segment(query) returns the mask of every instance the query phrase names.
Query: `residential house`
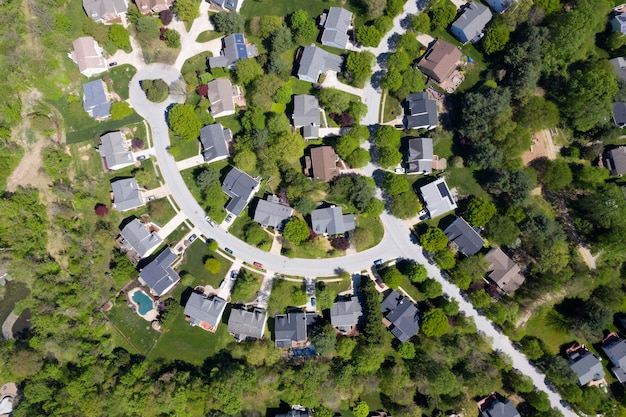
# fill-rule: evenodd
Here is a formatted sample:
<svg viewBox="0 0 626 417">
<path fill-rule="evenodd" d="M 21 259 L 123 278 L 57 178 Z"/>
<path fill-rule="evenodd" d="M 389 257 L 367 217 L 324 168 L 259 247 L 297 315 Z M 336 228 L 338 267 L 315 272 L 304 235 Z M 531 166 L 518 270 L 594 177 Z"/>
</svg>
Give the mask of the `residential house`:
<svg viewBox="0 0 626 417">
<path fill-rule="evenodd" d="M 110 23 L 121 22 L 121 17 L 127 13 L 128 9 L 128 0 L 83 0 L 83 7 L 87 15 L 95 21 L 100 23 Z"/>
<path fill-rule="evenodd" d="M 429 213 L 431 218 L 437 217 L 456 209 L 457 205 L 455 200 L 444 178 L 441 177 L 436 180 L 420 188 L 420 192 L 425 205 Z"/>
<path fill-rule="evenodd" d="M 111 182 L 113 201 L 112 206 L 119 211 L 122 212 L 136 208 L 144 205 L 144 201 L 141 198 L 137 181 L 133 178 L 124 178 L 126 179 L 121 179 Z"/>
<path fill-rule="evenodd" d="M 73 42 L 73 51 L 67 56 L 78 65 L 80 73 L 88 77 L 92 77 L 103 72 L 107 71 L 107 64 L 102 54 L 102 50 L 93 37 L 80 37 Z"/>
<path fill-rule="evenodd" d="M 391 333 L 403 343 L 407 341 L 419 331 L 420 327 L 419 323 L 420 319 L 419 312 L 416 305 L 411 302 L 408 298 L 401 295 L 394 290 L 383 300 L 381 308 L 383 315 L 383 323 L 391 332 Z"/>
<path fill-rule="evenodd" d="M 353 14 L 349 11 L 340 7 L 330 7 L 328 14 L 322 14 L 320 21 L 320 25 L 324 27 L 321 39 L 322 45 L 330 46 L 342 49 L 346 48 L 349 40 L 348 31 L 351 26 Z"/>
<path fill-rule="evenodd" d="M 605 153 L 605 157 L 604 164 L 610 171 L 612 176 L 621 176 L 626 173 L 626 147 L 620 145 L 620 147 L 610 150 Z"/>
<path fill-rule="evenodd" d="M 459 48 L 452 44 L 438 38 L 430 47 L 420 60 L 417 67 L 427 76 L 436 82 L 441 83 L 451 76 L 458 65 L 462 54 Z"/>
<path fill-rule="evenodd" d="M 102 159 L 104 167 L 106 171 L 114 171 L 134 164 L 133 156 L 127 145 L 127 141 L 123 134 L 119 131 L 114 131 L 100 136 L 101 143 L 98 149 Z"/>
<path fill-rule="evenodd" d="M 457 217 L 444 231 L 450 242 L 454 244 L 458 249 L 458 251 L 468 257 L 476 254 L 481 250 L 485 243 L 479 233 L 461 217 Z"/>
<path fill-rule="evenodd" d="M 355 229 L 355 218 L 353 214 L 349 214 L 343 215 L 341 206 L 332 206 L 330 207 L 313 210 L 311 213 L 311 225 L 312 229 L 316 234 L 331 235 L 339 235 Z"/>
<path fill-rule="evenodd" d="M 255 194 L 259 189 L 260 185 L 258 180 L 253 178 L 246 173 L 236 168 L 232 168 L 226 176 L 222 185 L 222 190 L 231 198 L 225 207 L 227 211 L 237 216 L 241 213 Z"/>
<path fill-rule="evenodd" d="M 611 28 L 613 32 L 617 32 L 626 33 L 626 8 L 621 5 L 614 8 L 614 13 L 613 17 L 609 21 Z"/>
<path fill-rule="evenodd" d="M 235 104 L 234 99 L 240 95 L 239 90 L 237 86 L 233 86 L 228 78 L 217 78 L 207 84 L 208 90 L 207 94 L 210 104 L 210 113 L 215 118 L 231 115 L 235 113 Z"/>
<path fill-rule="evenodd" d="M 437 104 L 435 100 L 429 98 L 428 92 L 424 91 L 423 92 L 413 93 L 408 96 L 405 103 L 405 114 L 404 123 L 407 129 L 425 129 L 432 130 L 438 126 L 438 121 Z"/>
<path fill-rule="evenodd" d="M 339 168 L 336 166 L 339 159 L 334 150 L 331 146 L 323 146 L 319 147 L 313 148 L 310 151 L 310 156 L 305 156 L 305 174 L 322 181 L 328 182 L 340 174 Z"/>
<path fill-rule="evenodd" d="M 17 404 L 18 396 L 18 388 L 16 384 L 12 382 L 3 385 L 0 389 L 0 417 L 8 417 L 12 416 L 13 407 Z"/>
<path fill-rule="evenodd" d="M 315 83 L 318 81 L 319 76 L 327 71 L 333 71 L 340 72 L 343 64 L 343 58 L 339 56 L 330 53 L 314 45 L 310 45 L 303 48 L 300 55 L 298 73 L 297 71 L 298 79 Z"/>
<path fill-rule="evenodd" d="M 584 386 L 593 381 L 598 381 L 604 378 L 605 375 L 601 361 L 597 356 L 586 349 L 585 345 L 580 345 L 575 343 L 565 351 L 568 357 L 568 365 L 577 377 L 577 382 L 580 386 Z"/>
<path fill-rule="evenodd" d="M 614 123 L 620 128 L 624 128 L 626 125 L 626 103 L 623 102 L 613 103 L 613 111 L 612 109 Z"/>
<path fill-rule="evenodd" d="M 176 284 L 180 280 L 180 276 L 173 270 L 172 265 L 177 260 L 177 255 L 168 248 L 165 248 L 155 259 L 142 269 L 139 276 L 139 280 L 143 285 L 147 285 L 153 294 L 160 297 L 170 291 Z"/>
<path fill-rule="evenodd" d="M 626 81 L 626 57 L 618 57 L 610 60 L 611 63 L 614 67 L 617 75 L 622 81 Z"/>
<path fill-rule="evenodd" d="M 163 240 L 153 231 L 148 231 L 145 225 L 136 218 L 124 226 L 120 233 L 122 239 L 120 242 L 123 250 L 127 251 L 131 260 L 137 261 L 150 255 L 159 247 Z"/>
<path fill-rule="evenodd" d="M 110 97 L 106 85 L 103 80 L 99 79 L 83 84 L 83 94 L 84 92 L 83 101 L 84 101 L 83 106 L 85 111 L 92 117 L 97 120 L 103 120 L 109 118 L 111 106 Z"/>
<path fill-rule="evenodd" d="M 427 174 L 431 173 L 433 169 L 444 169 L 447 167 L 445 158 L 440 160 L 437 156 L 433 154 L 433 140 L 430 138 L 410 138 L 408 141 L 408 155 L 406 161 L 406 174 Z"/>
<path fill-rule="evenodd" d="M 240 9 L 244 2 L 244 0 L 209 0 L 210 3 L 222 8 L 225 9 L 232 11 L 239 12 Z"/>
<path fill-rule="evenodd" d="M 492 17 L 492 14 L 489 8 L 477 2 L 470 2 L 463 10 L 461 14 L 450 26 L 450 32 L 462 43 L 472 42 L 472 43 L 476 42 L 482 38 L 484 28 L 490 21 Z"/>
<path fill-rule="evenodd" d="M 209 58 L 209 64 L 210 68 L 234 68 L 236 62 L 243 59 L 255 57 L 258 55 L 258 51 L 255 45 L 246 42 L 245 36 L 241 33 L 237 33 L 226 36 L 222 40 L 223 46 L 219 56 Z"/>
<path fill-rule="evenodd" d="M 257 308 L 250 311 L 242 308 L 232 308 L 228 321 L 228 332 L 232 334 L 238 341 L 249 340 L 255 340 L 260 339 L 263 337 L 267 320 L 267 312 Z"/>
<path fill-rule="evenodd" d="M 331 324 L 342 334 L 347 334 L 354 333 L 357 327 L 359 320 L 363 314 L 361 306 L 358 297 L 354 296 L 353 297 L 336 301 L 331 307 L 330 312 Z"/>
<path fill-rule="evenodd" d="M 162 11 L 170 9 L 174 3 L 174 0 L 134 0 L 140 12 L 144 14 L 154 13 L 158 13 Z"/>
<path fill-rule="evenodd" d="M 212 162 L 222 160 L 228 158 L 230 154 L 227 142 L 232 141 L 232 134 L 230 130 L 217 123 L 212 125 L 204 126 L 200 131 L 200 140 L 203 149 L 202 154 L 205 162 Z"/>
<path fill-rule="evenodd" d="M 518 1 L 516 0 L 485 0 L 486 3 L 491 7 L 494 12 L 498 13 L 502 13 L 506 10 L 512 5 Z"/>
<path fill-rule="evenodd" d="M 186 317 L 192 326 L 197 326 L 205 330 L 215 333 L 219 324 L 226 306 L 227 302 L 216 295 L 208 297 L 203 294 L 193 292 L 189 298 L 185 306 L 184 313 Z"/>
<path fill-rule="evenodd" d="M 280 229 L 284 222 L 285 222 L 293 215 L 293 210 L 291 207 L 281 204 L 280 198 L 274 195 L 268 195 L 265 200 L 259 198 L 254 214 L 254 221 L 258 223 L 263 227 L 271 227 L 275 229 Z"/>
<path fill-rule="evenodd" d="M 303 137 L 307 139 L 319 138 L 320 116 L 320 109 L 318 100 L 315 96 L 309 95 L 296 95 L 294 98 L 294 110 L 292 115 L 293 125 L 296 128 L 303 127 Z"/>
<path fill-rule="evenodd" d="M 616 332 L 612 332 L 603 339 L 602 344 L 602 349 L 609 359 L 613 366 L 611 371 L 620 383 L 626 383 L 626 341 L 618 336 Z"/>
<path fill-rule="evenodd" d="M 307 318 L 305 313 L 301 311 L 284 314 L 275 315 L 275 326 L 274 330 L 276 347 L 281 348 L 288 348 L 304 346 L 307 341 Z"/>
<path fill-rule="evenodd" d="M 299 405 L 293 405 L 289 411 L 285 414 L 277 414 L 273 417 L 313 417 L 313 414 L 311 409 L 306 408 Z"/>
<path fill-rule="evenodd" d="M 512 403 L 506 399 L 502 399 L 494 392 L 477 402 L 478 407 L 482 417 L 520 417 L 520 414 Z"/>
<path fill-rule="evenodd" d="M 485 255 L 485 259 L 489 264 L 488 271 L 488 279 L 492 282 L 504 293 L 509 294 L 518 289 L 524 282 L 525 278 L 521 273 L 520 267 L 499 248 L 493 248 Z"/>
</svg>

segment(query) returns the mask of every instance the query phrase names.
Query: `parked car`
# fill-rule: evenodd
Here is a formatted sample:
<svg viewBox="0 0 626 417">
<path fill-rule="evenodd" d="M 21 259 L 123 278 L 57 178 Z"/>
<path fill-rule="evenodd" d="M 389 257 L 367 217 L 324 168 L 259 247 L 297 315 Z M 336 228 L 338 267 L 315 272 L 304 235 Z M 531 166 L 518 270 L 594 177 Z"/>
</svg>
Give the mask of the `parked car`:
<svg viewBox="0 0 626 417">
<path fill-rule="evenodd" d="M 188 240 L 189 242 L 193 242 L 197 237 L 197 235 L 195 234 L 191 234 L 193 235 L 189 236 Z"/>
<path fill-rule="evenodd" d="M 384 288 L 385 286 L 385 285 L 381 278 L 377 277 L 375 280 L 376 284 L 381 288 Z"/>
<path fill-rule="evenodd" d="M 395 173 L 399 174 L 403 174 L 405 173 L 405 169 L 403 168 L 397 168 L 393 171 L 395 171 Z"/>
<path fill-rule="evenodd" d="M 374 266 L 378 267 L 382 266 L 383 262 L 383 260 L 382 259 L 378 259 L 374 261 Z"/>
<path fill-rule="evenodd" d="M 146 155 L 141 155 L 136 158 L 137 160 L 138 161 L 142 161 L 146 159 L 147 158 Z"/>
<path fill-rule="evenodd" d="M 233 255 L 233 251 L 232 250 L 228 248 L 224 248 L 224 251 L 231 255 Z"/>
<path fill-rule="evenodd" d="M 208 215 L 206 216 L 205 217 L 205 221 L 211 225 L 213 227 L 217 226 L 216 225 L 215 221 L 213 221 Z"/>
<path fill-rule="evenodd" d="M 429 218 L 430 218 L 430 214 L 429 214 L 428 210 L 424 209 L 425 210 L 421 210 L 418 214 L 420 220 L 425 220 Z"/>
<path fill-rule="evenodd" d="M 262 264 L 258 262 L 254 262 L 253 265 L 258 268 L 263 269 L 263 265 Z"/>
<path fill-rule="evenodd" d="M 156 199 L 156 196 L 152 195 L 148 197 L 147 200 L 148 201 L 152 201 Z"/>
<path fill-rule="evenodd" d="M 231 222 L 232 218 L 233 220 L 233 216 L 234 215 L 230 214 L 226 217 L 226 221 L 227 223 Z"/>
<path fill-rule="evenodd" d="M 312 307 L 316 307 L 316 299 L 317 298 L 313 297 L 311 299 L 311 305 Z"/>
<path fill-rule="evenodd" d="M 238 275 L 237 271 L 233 270 L 230 275 L 231 280 L 235 280 L 236 279 Z"/>
<path fill-rule="evenodd" d="M 109 67 L 113 67 L 118 65 L 118 63 L 116 62 L 111 62 L 110 64 L 109 62 Z"/>
</svg>

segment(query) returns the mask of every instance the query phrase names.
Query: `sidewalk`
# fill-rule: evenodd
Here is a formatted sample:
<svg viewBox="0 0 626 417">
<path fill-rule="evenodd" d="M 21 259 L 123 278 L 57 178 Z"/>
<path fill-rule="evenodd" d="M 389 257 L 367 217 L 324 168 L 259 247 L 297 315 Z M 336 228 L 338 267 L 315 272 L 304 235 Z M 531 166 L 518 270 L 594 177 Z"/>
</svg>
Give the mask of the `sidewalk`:
<svg viewBox="0 0 626 417">
<path fill-rule="evenodd" d="M 186 220 L 187 220 L 187 216 L 181 210 L 164 226 L 159 230 L 157 234 L 161 239 L 165 239 L 178 227 Z"/>
<path fill-rule="evenodd" d="M 324 81 L 321 85 L 326 88 L 331 87 L 352 94 L 356 95 L 359 97 L 363 97 L 364 93 L 363 89 L 359 89 L 345 84 L 340 82 L 337 78 L 337 72 L 328 70 L 326 73 L 326 77 Z"/>
<path fill-rule="evenodd" d="M 204 159 L 202 155 L 196 155 L 194 156 L 181 161 L 177 161 L 177 168 L 180 172 L 181 171 L 201 165 L 205 163 Z"/>
</svg>

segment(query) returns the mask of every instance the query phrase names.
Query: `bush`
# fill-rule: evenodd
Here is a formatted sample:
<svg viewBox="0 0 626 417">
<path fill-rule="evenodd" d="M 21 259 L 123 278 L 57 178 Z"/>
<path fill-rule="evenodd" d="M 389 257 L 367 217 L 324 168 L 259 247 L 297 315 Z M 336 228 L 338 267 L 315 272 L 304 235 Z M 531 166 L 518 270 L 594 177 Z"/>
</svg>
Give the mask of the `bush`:
<svg viewBox="0 0 626 417">
<path fill-rule="evenodd" d="M 221 267 L 221 265 L 220 261 L 214 258 L 210 258 L 205 261 L 205 267 L 209 272 L 214 273 L 218 273 Z"/>
<path fill-rule="evenodd" d="M 112 103 L 110 112 L 112 120 L 122 120 L 127 117 L 134 113 L 130 107 L 129 103 L 122 101 Z"/>
<path fill-rule="evenodd" d="M 291 217 L 287 222 L 283 230 L 283 235 L 285 239 L 296 245 L 300 245 L 309 238 L 310 232 L 308 225 L 305 220 L 297 217 Z"/>
<path fill-rule="evenodd" d="M 331 240 L 331 245 L 335 248 L 339 250 L 345 251 L 346 250 L 350 247 L 350 242 L 345 237 L 341 236 L 340 237 L 336 237 Z"/>
<path fill-rule="evenodd" d="M 166 26 L 170 24 L 173 20 L 174 14 L 171 10 L 164 10 L 159 13 L 159 17 L 163 25 Z"/>
<path fill-rule="evenodd" d="M 140 84 L 142 89 L 145 93 L 147 98 L 151 101 L 157 103 L 165 101 L 169 95 L 169 86 L 164 80 L 160 79 L 156 79 L 154 80 L 142 80 Z"/>
<path fill-rule="evenodd" d="M 223 11 L 225 12 L 220 12 L 212 16 L 213 21 L 216 31 L 225 33 L 227 35 L 243 32 L 244 28 L 244 20 L 242 16 L 237 13 L 229 12 Z"/>
<path fill-rule="evenodd" d="M 181 46 L 180 41 L 180 33 L 177 31 L 172 29 L 168 29 L 163 35 L 164 40 L 167 46 L 171 48 L 178 48 Z"/>
</svg>

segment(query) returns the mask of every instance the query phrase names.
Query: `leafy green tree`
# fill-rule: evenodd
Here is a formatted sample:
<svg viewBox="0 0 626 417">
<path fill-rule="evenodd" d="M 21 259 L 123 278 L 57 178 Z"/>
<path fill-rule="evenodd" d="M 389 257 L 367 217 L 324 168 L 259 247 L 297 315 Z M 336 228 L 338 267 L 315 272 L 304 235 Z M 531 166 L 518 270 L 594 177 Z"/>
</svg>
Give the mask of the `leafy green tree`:
<svg viewBox="0 0 626 417">
<path fill-rule="evenodd" d="M 254 172 L 256 169 L 257 161 L 257 157 L 254 151 L 250 149 L 244 149 L 237 151 L 233 159 L 234 164 L 240 169 L 246 172 Z"/>
<path fill-rule="evenodd" d="M 285 27 L 279 27 L 272 33 L 271 38 L 271 47 L 273 52 L 279 54 L 293 47 L 293 43 L 291 31 Z"/>
<path fill-rule="evenodd" d="M 316 294 L 317 304 L 320 310 L 326 310 L 331 308 L 337 296 L 337 292 L 330 287 L 326 285 L 323 281 L 318 281 L 316 289 Z"/>
<path fill-rule="evenodd" d="M 336 345 L 335 350 L 338 356 L 346 361 L 352 359 L 352 353 L 357 345 L 357 341 L 355 338 L 345 337 L 339 337 L 336 341 Z"/>
<path fill-rule="evenodd" d="M 420 205 L 415 194 L 410 190 L 409 190 L 393 196 L 392 196 L 391 200 L 390 209 L 391 214 L 401 219 L 407 219 L 415 217 L 420 209 Z"/>
<path fill-rule="evenodd" d="M 209 251 L 215 252 L 218 248 L 218 244 L 217 241 L 213 240 L 210 240 L 207 245 Z"/>
<path fill-rule="evenodd" d="M 179 48 L 181 44 L 180 41 L 180 33 L 177 31 L 173 29 L 168 29 L 163 35 L 164 40 L 167 46 L 171 48 Z"/>
<path fill-rule="evenodd" d="M 431 278 L 427 278 L 420 284 L 419 288 L 421 292 L 425 295 L 427 299 L 434 299 L 442 295 L 443 293 L 442 285 L 437 281 Z"/>
<path fill-rule="evenodd" d="M 386 72 L 381 81 L 381 86 L 386 89 L 393 93 L 397 91 L 401 88 L 403 80 L 402 74 L 398 70 L 390 70 Z"/>
<path fill-rule="evenodd" d="M 262 67 L 255 58 L 247 58 L 237 62 L 236 67 L 236 78 L 239 84 L 246 86 L 263 74 L 263 69 Z"/>
<path fill-rule="evenodd" d="M 179 19 L 186 22 L 190 22 L 199 17 L 200 16 L 199 5 L 195 0 L 185 0 L 179 1 L 177 0 L 174 5 L 173 11 L 178 15 Z"/>
<path fill-rule="evenodd" d="M 111 277 L 117 285 L 122 285 L 133 279 L 137 277 L 137 271 L 134 265 L 130 261 L 127 256 L 120 251 L 119 250 L 115 250 L 111 261 L 109 265 Z"/>
<path fill-rule="evenodd" d="M 396 166 L 400 163 L 402 159 L 402 155 L 398 149 L 386 146 L 378 149 L 378 164 L 382 167 L 387 169 L 392 168 Z"/>
<path fill-rule="evenodd" d="M 281 155 L 282 159 L 290 163 L 294 164 L 303 156 L 305 143 L 301 135 L 296 132 L 287 131 L 275 136 L 270 137 L 268 150 L 275 155 Z"/>
<path fill-rule="evenodd" d="M 448 239 L 444 233 L 441 229 L 437 227 L 430 226 L 420 237 L 420 245 L 426 250 L 432 252 L 437 252 L 442 250 L 446 248 L 448 243 Z"/>
<path fill-rule="evenodd" d="M 479 309 L 485 308 L 489 306 L 491 302 L 491 298 L 484 289 L 478 290 L 480 291 L 472 292 L 469 296 L 470 300 L 475 307 Z"/>
<path fill-rule="evenodd" d="M 322 356 L 329 356 L 333 354 L 337 338 L 337 333 L 334 327 L 329 323 L 322 325 L 316 326 L 312 329 L 310 337 L 311 343 L 315 346 L 318 353 Z"/>
<path fill-rule="evenodd" d="M 308 45 L 314 42 L 318 33 L 318 29 L 313 19 L 311 19 L 307 11 L 299 9 L 292 14 L 290 18 L 290 24 L 296 44 L 303 46 Z"/>
<path fill-rule="evenodd" d="M 268 39 L 275 31 L 283 26 L 283 21 L 281 16 L 264 15 L 259 17 L 258 30 L 258 35 L 263 39 Z"/>
<path fill-rule="evenodd" d="M 370 154 L 367 150 L 359 147 L 357 148 L 345 158 L 345 162 L 353 168 L 361 168 L 365 166 L 369 163 L 371 159 Z"/>
<path fill-rule="evenodd" d="M 254 296 L 259 287 L 259 283 L 250 272 L 242 268 L 238 273 L 231 296 L 232 302 L 241 302 L 245 303 L 250 301 Z"/>
<path fill-rule="evenodd" d="M 268 237 L 267 233 L 263 229 L 258 223 L 254 222 L 249 222 L 244 228 L 244 237 L 246 242 L 251 245 L 259 247 L 265 242 Z"/>
<path fill-rule="evenodd" d="M 398 345 L 398 353 L 401 358 L 406 359 L 414 359 L 416 356 L 416 351 L 415 346 L 413 343 L 409 342 L 405 342 Z"/>
<path fill-rule="evenodd" d="M 418 263 L 412 260 L 408 260 L 405 264 L 403 273 L 408 276 L 412 283 L 421 283 L 425 281 L 428 276 L 427 271 L 424 265 Z"/>
<path fill-rule="evenodd" d="M 354 51 L 349 52 L 345 62 L 346 76 L 349 81 L 349 84 L 362 89 L 370 78 L 372 73 L 372 66 L 375 60 L 374 54 L 368 51 L 358 52 Z"/>
<path fill-rule="evenodd" d="M 497 211 L 495 205 L 490 201 L 483 197 L 474 197 L 468 204 L 465 215 L 469 223 L 475 226 L 485 226 L 493 217 Z"/>
<path fill-rule="evenodd" d="M 144 33 L 151 37 L 157 37 L 159 33 L 157 20 L 151 17 L 147 16 L 143 16 L 138 19 L 136 24 L 136 28 L 139 33 Z"/>
<path fill-rule="evenodd" d="M 111 42 L 119 49 L 124 49 L 130 48 L 130 35 L 127 29 L 120 24 L 112 24 L 109 28 L 108 37 Z"/>
<path fill-rule="evenodd" d="M 558 107 L 552 102 L 547 100 L 543 97 L 539 96 L 532 96 L 521 106 L 520 106 L 515 114 L 515 119 L 518 123 L 531 132 L 535 132 L 556 126 L 559 122 L 560 116 Z"/>
<path fill-rule="evenodd" d="M 560 11 L 562 7 L 561 1 L 557 0 L 535 0 L 535 4 L 543 9 L 546 14 L 547 15 L 554 14 Z"/>
<path fill-rule="evenodd" d="M 225 33 L 227 35 L 243 32 L 244 28 L 244 19 L 239 13 L 229 12 L 223 11 L 225 12 L 219 12 L 213 15 L 212 17 L 215 28 L 216 31 Z"/>
<path fill-rule="evenodd" d="M 486 234 L 489 239 L 495 243 L 500 245 L 509 246 L 513 244 L 519 236 L 521 232 L 513 220 L 509 217 L 496 215 L 486 224 Z"/>
<path fill-rule="evenodd" d="M 168 98 L 169 94 L 169 87 L 165 81 L 162 79 L 149 80 L 147 79 L 141 81 L 141 88 L 145 93 L 147 98 L 151 101 L 157 103 L 163 102 Z"/>
<path fill-rule="evenodd" d="M 377 129 L 373 136 L 375 144 L 379 147 L 386 147 L 399 148 L 400 144 L 401 135 L 400 131 L 389 125 L 384 125 Z"/>
<path fill-rule="evenodd" d="M 531 360 L 536 360 L 544 356 L 545 353 L 540 340 L 534 337 L 528 336 L 524 336 L 520 341 L 520 350 Z"/>
<path fill-rule="evenodd" d="M 435 308 L 428 311 L 424 314 L 421 329 L 423 334 L 428 337 L 439 337 L 443 335 L 447 332 L 448 328 L 448 318 L 444 312 L 440 309 Z"/>
<path fill-rule="evenodd" d="M 368 25 L 362 25 L 356 29 L 356 39 L 358 43 L 366 47 L 376 47 L 380 42 L 384 34 L 379 31 L 376 27 Z"/>
<path fill-rule="evenodd" d="M 530 405 L 538 411 L 544 412 L 549 410 L 551 408 L 551 404 L 549 399 L 547 393 L 540 391 L 532 391 L 526 395 L 526 399 Z"/>
<path fill-rule="evenodd" d="M 276 92 L 284 83 L 274 74 L 264 74 L 254 79 L 249 88 L 249 92 L 250 104 L 261 109 L 263 111 L 270 111 Z"/>
<path fill-rule="evenodd" d="M 430 32 L 431 24 L 430 16 L 426 13 L 420 13 L 411 17 L 411 26 L 416 32 L 421 33 L 426 33 Z"/>
<path fill-rule="evenodd" d="M 388 267 L 381 273 L 381 277 L 386 285 L 393 289 L 397 289 L 402 283 L 403 276 L 397 268 L 393 267 Z"/>
<path fill-rule="evenodd" d="M 500 51 L 504 49 L 510 38 L 510 32 L 508 26 L 504 20 L 496 20 L 489 28 L 483 39 L 482 44 L 484 49 L 487 54 L 492 54 Z"/>
<path fill-rule="evenodd" d="M 517 318 L 518 308 L 519 308 L 517 304 L 508 304 L 501 301 L 496 303 L 492 303 L 488 308 L 487 313 L 488 318 L 497 324 L 502 326 L 507 322 L 514 324 Z"/>
<path fill-rule="evenodd" d="M 219 260 L 215 258 L 208 258 L 205 262 L 205 268 L 210 272 L 214 274 L 218 273 L 221 268 L 221 264 Z"/>
<path fill-rule="evenodd" d="M 283 230 L 283 235 L 287 240 L 296 245 L 299 245 L 309 238 L 310 230 L 308 225 L 305 220 L 297 217 L 291 217 L 287 222 Z"/>
<path fill-rule="evenodd" d="M 571 184 L 573 179 L 573 175 L 568 163 L 565 160 L 560 159 L 552 161 L 548 161 L 543 177 L 543 182 L 550 191 L 557 191 L 562 189 Z"/>
<path fill-rule="evenodd" d="M 112 120 L 122 120 L 129 116 L 133 114 L 133 110 L 130 107 L 129 103 L 124 101 L 121 101 L 112 103 L 110 112 Z"/>
<path fill-rule="evenodd" d="M 169 125 L 171 130 L 178 135 L 181 136 L 184 141 L 191 141 L 197 139 L 200 134 L 201 125 L 197 115 L 196 115 L 194 107 L 190 104 L 175 104 L 169 112 L 168 117 Z"/>
<path fill-rule="evenodd" d="M 456 16 L 456 8 L 452 2 L 448 0 L 439 0 L 431 6 L 430 13 L 429 13 L 431 22 L 433 29 L 445 30 L 449 24 L 453 21 Z"/>
<path fill-rule="evenodd" d="M 367 417 L 369 414 L 369 408 L 368 404 L 364 401 L 360 401 L 353 407 L 352 412 L 355 417 Z"/>
<path fill-rule="evenodd" d="M 504 373 L 503 381 L 507 390 L 512 392 L 527 393 L 534 391 L 534 384 L 531 378 L 514 369 L 513 369 Z"/>
<path fill-rule="evenodd" d="M 388 194 L 393 196 L 399 194 L 409 191 L 410 185 L 408 181 L 404 176 L 391 173 L 386 173 L 383 182 L 383 186 Z"/>
</svg>

